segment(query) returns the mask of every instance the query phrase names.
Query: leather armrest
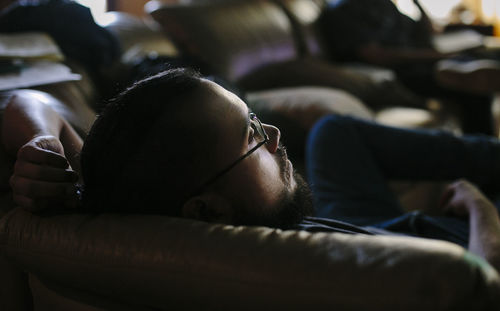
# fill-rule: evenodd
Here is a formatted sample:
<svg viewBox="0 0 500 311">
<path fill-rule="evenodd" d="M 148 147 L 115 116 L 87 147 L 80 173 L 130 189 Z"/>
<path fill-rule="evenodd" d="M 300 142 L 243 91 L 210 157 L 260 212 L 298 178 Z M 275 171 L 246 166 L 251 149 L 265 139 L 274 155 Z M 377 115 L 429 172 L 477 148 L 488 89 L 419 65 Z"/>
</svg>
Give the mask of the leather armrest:
<svg viewBox="0 0 500 311">
<path fill-rule="evenodd" d="M 203 309 L 234 310 L 235 306 L 242 310 L 269 309 L 339 308 L 343 310 L 448 310 L 452 309 L 495 310 L 500 306 L 500 280 L 496 271 L 487 264 L 458 246 L 444 242 L 402 237 L 309 233 L 301 231 L 284 231 L 261 227 L 236 227 L 161 216 L 113 215 L 70 215 L 39 217 L 21 210 L 15 210 L 0 221 L 0 247 L 5 256 L 41 280 L 71 289 L 129 304 L 161 309 Z"/>
</svg>

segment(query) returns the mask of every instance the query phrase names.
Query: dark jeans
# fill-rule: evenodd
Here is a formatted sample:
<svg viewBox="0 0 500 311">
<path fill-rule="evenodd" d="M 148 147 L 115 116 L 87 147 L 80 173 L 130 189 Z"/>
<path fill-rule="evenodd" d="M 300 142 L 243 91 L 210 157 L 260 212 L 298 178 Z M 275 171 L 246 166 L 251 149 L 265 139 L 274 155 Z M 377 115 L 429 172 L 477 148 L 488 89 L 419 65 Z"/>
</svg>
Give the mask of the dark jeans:
<svg viewBox="0 0 500 311">
<path fill-rule="evenodd" d="M 306 152 L 307 176 L 313 192 L 317 217 L 331 218 L 362 226 L 372 226 L 410 235 L 447 240 L 465 246 L 468 240 L 468 224 L 466 220 L 449 217 L 433 217 L 417 212 L 405 213 L 395 195 L 388 187 L 387 180 L 420 180 L 451 181 L 464 177 L 489 193 L 500 187 L 500 144 L 496 139 L 486 136 L 469 136 L 459 137 L 440 131 L 408 130 L 383 126 L 349 117 L 330 116 L 319 121 L 310 133 Z"/>
</svg>

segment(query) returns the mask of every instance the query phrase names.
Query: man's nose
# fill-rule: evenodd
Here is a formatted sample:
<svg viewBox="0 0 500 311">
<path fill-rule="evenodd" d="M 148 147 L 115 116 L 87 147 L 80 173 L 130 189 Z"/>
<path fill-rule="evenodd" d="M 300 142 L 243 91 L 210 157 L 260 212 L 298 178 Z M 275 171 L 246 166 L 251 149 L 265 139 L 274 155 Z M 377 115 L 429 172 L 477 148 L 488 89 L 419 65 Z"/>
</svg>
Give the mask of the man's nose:
<svg viewBox="0 0 500 311">
<path fill-rule="evenodd" d="M 266 145 L 266 149 L 267 148 L 269 152 L 274 154 L 277 150 L 279 145 L 280 139 L 281 134 L 279 129 L 277 127 L 270 125 L 266 124 L 262 124 L 269 138 L 269 140 Z"/>
</svg>

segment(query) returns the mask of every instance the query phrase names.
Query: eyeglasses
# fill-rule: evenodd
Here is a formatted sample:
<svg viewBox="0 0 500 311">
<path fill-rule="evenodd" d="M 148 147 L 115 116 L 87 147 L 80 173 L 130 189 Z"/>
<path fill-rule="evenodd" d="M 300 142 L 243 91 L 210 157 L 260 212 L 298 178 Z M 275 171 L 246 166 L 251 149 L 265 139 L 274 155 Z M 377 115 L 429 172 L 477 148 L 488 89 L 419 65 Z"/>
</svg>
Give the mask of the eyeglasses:
<svg viewBox="0 0 500 311">
<path fill-rule="evenodd" d="M 200 186 L 196 192 L 197 193 L 201 192 L 208 186 L 213 183 L 232 169 L 238 164 L 253 153 L 260 147 L 265 144 L 269 141 L 269 137 L 265 131 L 263 126 L 261 122 L 253 112 L 249 114 L 250 125 L 254 131 L 253 135 L 257 143 L 254 147 L 227 167 L 219 172 L 213 177 Z"/>
</svg>

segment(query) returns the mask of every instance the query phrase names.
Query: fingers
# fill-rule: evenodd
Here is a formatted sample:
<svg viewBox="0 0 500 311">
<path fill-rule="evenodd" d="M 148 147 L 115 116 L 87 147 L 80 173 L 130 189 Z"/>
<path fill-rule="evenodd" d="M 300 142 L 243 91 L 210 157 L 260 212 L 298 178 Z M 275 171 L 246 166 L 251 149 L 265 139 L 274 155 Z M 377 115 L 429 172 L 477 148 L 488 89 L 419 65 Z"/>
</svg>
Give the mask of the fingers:
<svg viewBox="0 0 500 311">
<path fill-rule="evenodd" d="M 60 199 L 68 197 L 76 194 L 75 185 L 71 182 L 50 182 L 34 180 L 15 175 L 10 178 L 10 184 L 12 188 L 15 195 L 23 196 L 35 199 L 51 198 Z"/>
<path fill-rule="evenodd" d="M 454 195 L 455 193 L 455 187 L 452 185 L 454 184 L 451 184 L 447 186 L 443 192 L 439 201 L 439 205 L 441 208 L 445 208 L 447 206 Z"/>
<path fill-rule="evenodd" d="M 38 210 L 53 206 L 57 208 L 62 206 L 69 207 L 75 207 L 78 202 L 76 191 L 75 183 L 78 179 L 78 175 L 71 169 L 68 162 L 64 156 L 64 149 L 60 141 L 57 137 L 48 135 L 35 137 L 19 149 L 14 169 L 14 174 L 10 179 L 10 185 L 13 191 L 13 197 L 15 202 L 22 207 L 31 210 Z"/>
<path fill-rule="evenodd" d="M 76 208 L 78 204 L 78 200 L 75 198 L 68 198 L 59 200 L 51 199 L 35 199 L 20 195 L 13 194 L 13 198 L 15 203 L 19 206 L 29 211 L 33 212 L 42 210 L 47 209 L 51 207 L 56 208 L 64 207 L 69 208 Z"/>
<path fill-rule="evenodd" d="M 17 155 L 18 160 L 22 160 L 33 163 L 46 165 L 59 168 L 65 168 L 69 167 L 69 163 L 64 156 L 53 151 L 41 148 L 36 146 L 30 145 L 24 145 L 19 151 Z"/>
<path fill-rule="evenodd" d="M 57 168 L 49 166 L 43 165 L 38 165 L 33 163 L 22 161 L 17 161 L 14 168 L 14 175 L 30 179 L 51 182 L 76 182 L 78 179 L 78 174 L 70 169 Z"/>
<path fill-rule="evenodd" d="M 36 205 L 33 199 L 19 195 L 15 194 L 13 194 L 13 199 L 16 204 L 20 206 L 30 210 L 33 211 Z"/>
<path fill-rule="evenodd" d="M 441 206 L 445 212 L 463 217 L 469 215 L 472 209 L 476 209 L 480 206 L 490 203 L 488 199 L 484 196 L 476 186 L 465 180 L 461 179 L 449 185 L 443 194 L 441 202 Z"/>
<path fill-rule="evenodd" d="M 30 211 L 36 211 L 52 207 L 58 208 L 61 207 L 76 208 L 78 201 L 76 190 L 76 185 L 72 182 L 55 182 L 39 181 L 15 175 L 10 178 L 10 184 L 13 190 L 13 199 L 16 204 Z"/>
</svg>

